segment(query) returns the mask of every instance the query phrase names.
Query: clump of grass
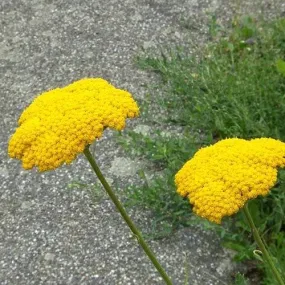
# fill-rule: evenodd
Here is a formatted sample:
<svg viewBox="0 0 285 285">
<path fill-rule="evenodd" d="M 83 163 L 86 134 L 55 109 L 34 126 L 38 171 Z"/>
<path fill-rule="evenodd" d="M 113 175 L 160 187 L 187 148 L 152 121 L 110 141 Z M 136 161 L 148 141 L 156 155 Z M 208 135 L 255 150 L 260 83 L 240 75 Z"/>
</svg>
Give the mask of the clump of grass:
<svg viewBox="0 0 285 285">
<path fill-rule="evenodd" d="M 138 206 L 152 211 L 154 217 L 151 222 L 151 231 L 147 234 L 149 238 L 157 239 L 162 238 L 170 234 L 180 226 L 186 226 L 193 223 L 191 209 L 187 200 L 176 194 L 174 182 L 174 175 L 183 164 L 186 159 L 193 155 L 196 150 L 203 145 L 201 143 L 197 143 L 193 137 L 186 133 L 183 136 L 183 140 L 179 137 L 171 138 L 158 131 L 152 136 L 148 136 L 136 133 L 128 130 L 127 135 L 129 139 L 125 139 L 126 135 L 118 137 L 118 142 L 134 157 L 140 156 L 152 162 L 152 170 L 157 174 L 149 180 L 147 173 L 142 170 L 139 173 L 142 180 L 142 186 L 131 185 L 126 190 L 127 198 L 126 206 Z M 188 147 L 192 140 L 192 148 Z"/>
<path fill-rule="evenodd" d="M 249 285 L 249 284 L 246 278 L 241 274 L 237 274 L 236 278 L 235 276 L 235 281 L 233 285 Z"/>
<path fill-rule="evenodd" d="M 178 125 L 192 126 L 196 129 L 200 129 L 216 138 L 238 136 L 244 138 L 266 136 L 285 139 L 285 124 L 281 121 L 285 114 L 285 79 L 276 67 L 276 62 L 284 58 L 285 50 L 285 38 L 284 34 L 285 26 L 285 19 L 260 27 L 253 19 L 246 17 L 234 26 L 231 34 L 223 37 L 219 36 L 204 49 L 202 53 L 195 57 L 186 55 L 179 52 L 172 52 L 170 56 L 155 57 L 147 56 L 138 58 L 138 65 L 142 68 L 159 73 L 164 83 L 169 87 L 168 94 L 162 101 L 164 107 L 169 115 L 167 120 Z"/>
<path fill-rule="evenodd" d="M 137 59 L 138 67 L 161 74 L 161 83 L 166 94 L 162 97 L 154 96 L 142 105 L 143 115 L 149 104 L 159 107 L 164 114 L 164 121 L 158 122 L 158 130 L 164 124 L 170 124 L 184 130 L 180 136 L 164 136 L 160 134 L 153 136 L 145 136 L 129 131 L 129 141 L 119 140 L 126 149 L 135 149 L 136 154 L 143 156 L 151 161 L 156 169 L 162 174 L 151 182 L 146 182 L 143 187 L 128 190 L 129 202 L 151 209 L 155 216 L 153 237 L 159 237 L 171 233 L 173 229 L 193 223 L 189 203 L 176 196 L 173 178 L 178 169 L 192 156 L 199 147 L 227 137 L 253 138 L 258 137 L 270 137 L 285 140 L 285 35 L 285 18 L 268 23 L 256 20 L 250 17 L 244 17 L 234 21 L 230 30 L 215 24 L 211 32 L 212 39 L 202 51 L 190 56 L 182 50 L 171 51 L 158 57 L 147 54 Z M 285 197 L 285 172 L 280 172 L 279 182 L 266 198 L 253 200 L 249 206 L 256 224 L 262 232 L 263 239 L 267 242 L 269 249 L 279 259 L 279 268 L 285 268 L 284 252 L 285 244 Z M 225 245 L 237 251 L 235 259 L 239 261 L 256 258 L 253 253 L 254 246 L 250 230 L 241 214 L 236 214 L 234 221 L 224 220 L 225 227 L 217 227 L 205 222 L 209 229 L 214 229 L 222 238 Z M 263 284 L 274 284 L 269 271 L 263 263 L 258 263 L 264 272 Z M 145 120 L 151 121 L 154 129 L 155 116 L 148 111 Z M 241 277 L 237 284 L 247 284 Z"/>
</svg>

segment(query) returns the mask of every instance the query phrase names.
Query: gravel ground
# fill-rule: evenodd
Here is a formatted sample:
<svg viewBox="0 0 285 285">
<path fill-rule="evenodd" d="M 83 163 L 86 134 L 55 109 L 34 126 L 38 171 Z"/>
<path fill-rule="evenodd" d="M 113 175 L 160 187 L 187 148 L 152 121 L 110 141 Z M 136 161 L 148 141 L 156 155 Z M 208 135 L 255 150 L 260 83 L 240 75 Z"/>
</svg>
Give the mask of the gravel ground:
<svg viewBox="0 0 285 285">
<path fill-rule="evenodd" d="M 162 280 L 143 253 L 109 200 L 104 195 L 95 203 L 91 203 L 88 194 L 80 189 L 71 189 L 67 186 L 74 181 L 91 184 L 96 181 L 86 161 L 81 156 L 70 166 L 41 174 L 36 171 L 23 171 L 16 160 L 10 160 L 7 155 L 7 142 L 16 127 L 16 122 L 23 109 L 38 94 L 49 89 L 64 85 L 84 77 L 103 77 L 119 88 L 125 88 L 137 98 L 144 98 L 146 84 L 155 82 L 155 76 L 138 70 L 133 63 L 134 56 L 143 49 L 156 48 L 167 44 L 191 47 L 204 42 L 207 37 L 207 18 L 209 13 L 215 13 L 226 23 L 233 13 L 247 13 L 251 11 L 269 17 L 284 15 L 284 1 L 186 0 L 173 1 L 167 0 L 96 0 L 72 0 L 1 0 L 0 7 L 0 64 L 1 68 L 0 141 L 0 284 L 50 284 L 115 284 L 163 284 Z M 230 284 L 230 275 L 233 269 L 229 253 L 220 246 L 218 238 L 213 234 L 197 228 L 181 229 L 170 238 L 150 242 L 151 247 L 173 280 L 174 284 L 184 284 L 185 272 L 189 279 L 189 284 L 207 285 Z M 97 144 L 98 162 L 111 183 L 121 188 L 137 180 L 136 172 L 141 166 L 141 161 L 132 161 L 114 144 L 110 130 Z M 134 210 L 130 214 L 143 230 L 147 229 L 152 215 Z M 141 120 L 128 125 L 145 124 Z"/>
</svg>

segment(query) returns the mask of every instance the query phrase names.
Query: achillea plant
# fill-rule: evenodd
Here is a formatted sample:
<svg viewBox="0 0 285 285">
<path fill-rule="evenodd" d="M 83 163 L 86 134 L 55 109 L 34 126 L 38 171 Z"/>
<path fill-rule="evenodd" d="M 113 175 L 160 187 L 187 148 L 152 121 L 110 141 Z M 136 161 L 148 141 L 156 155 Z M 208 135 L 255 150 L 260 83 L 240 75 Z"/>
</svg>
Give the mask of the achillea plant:
<svg viewBox="0 0 285 285">
<path fill-rule="evenodd" d="M 269 254 L 254 224 L 246 203 L 248 200 L 256 198 L 260 195 L 265 196 L 275 184 L 277 180 L 277 167 L 285 168 L 285 143 L 271 138 L 263 138 L 248 140 L 234 138 L 222 140 L 215 144 L 201 149 L 179 170 L 175 177 L 175 181 L 177 188 L 177 192 L 182 196 L 188 198 L 193 207 L 193 211 L 198 215 L 212 222 L 220 224 L 223 217 L 232 215 L 243 209 L 244 213 L 251 228 L 255 239 L 265 259 L 271 268 L 274 275 L 279 284 L 285 285 Z"/>
<path fill-rule="evenodd" d="M 37 97 L 33 102 L 21 115 L 19 121 L 19 126 L 9 141 L 8 152 L 10 157 L 20 159 L 24 169 L 31 169 L 36 167 L 41 171 L 53 170 L 59 167 L 64 163 L 70 164 L 76 157 L 79 153 L 84 153 L 92 168 L 113 202 L 146 253 L 164 280 L 166 284 L 172 285 L 172 283 L 153 253 L 144 240 L 140 232 L 133 223 L 101 172 L 95 160 L 92 156 L 89 150 L 89 145 L 102 136 L 104 129 L 109 127 L 118 130 L 122 130 L 125 126 L 125 120 L 128 118 L 133 118 L 139 115 L 139 109 L 131 94 L 123 90 L 117 89 L 106 81 L 100 78 L 86 78 L 73 83 L 63 88 L 58 88 L 44 93 Z"/>
<path fill-rule="evenodd" d="M 56 168 L 65 163 L 70 163 L 76 158 L 77 154 L 82 153 L 87 145 L 91 144 L 94 140 L 101 137 L 104 129 L 108 127 L 118 130 L 122 130 L 125 126 L 125 119 L 130 118 L 138 117 L 139 109 L 131 94 L 123 90 L 117 89 L 106 81 L 100 78 L 90 78 L 77 81 L 63 88 L 58 88 L 44 93 L 37 97 L 33 102 L 22 114 L 19 120 L 19 127 L 11 138 L 8 150 L 10 157 L 22 160 L 23 168 L 30 169 L 36 166 L 41 171 L 51 170 Z"/>
</svg>

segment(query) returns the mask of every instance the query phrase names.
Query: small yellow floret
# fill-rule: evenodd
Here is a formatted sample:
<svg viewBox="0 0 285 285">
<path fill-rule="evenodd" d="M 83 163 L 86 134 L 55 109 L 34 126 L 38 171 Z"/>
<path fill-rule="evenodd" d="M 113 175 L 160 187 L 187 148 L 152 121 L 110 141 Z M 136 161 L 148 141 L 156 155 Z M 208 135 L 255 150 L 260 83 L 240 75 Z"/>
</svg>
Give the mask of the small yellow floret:
<svg viewBox="0 0 285 285">
<path fill-rule="evenodd" d="M 235 138 L 222 140 L 215 144 L 201 149 L 179 170 L 175 177 L 175 181 L 177 188 L 177 192 L 182 196 L 188 198 L 193 207 L 193 211 L 198 215 L 216 223 L 221 223 L 221 219 L 225 216 L 230 216 L 239 211 L 249 199 L 253 199 L 260 195 L 265 196 L 275 184 L 277 180 L 277 168 L 285 166 L 285 143 L 269 138 L 265 138 L 253 139 L 249 141 Z"/>
<path fill-rule="evenodd" d="M 139 113 L 139 109 L 131 94 L 123 90 L 117 89 L 106 81 L 100 78 L 87 78 L 75 82 L 65 87 L 52 90 L 44 93 L 37 97 L 32 103 L 22 114 L 18 122 L 19 126 L 9 141 L 8 152 L 10 157 L 22 160 L 22 164 L 25 169 L 30 169 L 36 166 L 41 171 L 54 169 L 64 163 L 71 163 L 79 153 L 83 152 L 86 145 L 90 144 L 96 139 L 101 137 L 104 129 L 108 127 L 118 130 L 122 130 L 125 126 L 125 119 L 136 117 Z"/>
</svg>

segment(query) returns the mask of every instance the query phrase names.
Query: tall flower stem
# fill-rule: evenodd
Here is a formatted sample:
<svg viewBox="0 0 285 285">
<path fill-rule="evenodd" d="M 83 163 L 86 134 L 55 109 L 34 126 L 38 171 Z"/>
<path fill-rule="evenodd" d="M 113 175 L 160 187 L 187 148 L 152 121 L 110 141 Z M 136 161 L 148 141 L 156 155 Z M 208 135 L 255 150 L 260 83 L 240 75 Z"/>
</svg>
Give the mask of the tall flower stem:
<svg viewBox="0 0 285 285">
<path fill-rule="evenodd" d="M 125 221 L 135 236 L 145 252 L 164 280 L 167 285 L 173 285 L 170 279 L 156 258 L 154 254 L 145 241 L 142 236 L 140 232 L 136 227 L 120 202 L 114 193 L 104 177 L 90 151 L 88 147 L 86 147 L 84 151 L 84 153 L 92 168 L 108 194 L 111 199 L 115 205 Z"/>
<path fill-rule="evenodd" d="M 276 279 L 279 285 L 284 285 L 282 278 L 279 273 L 275 266 L 273 261 L 262 240 L 256 227 L 254 223 L 251 215 L 248 208 L 248 205 L 246 204 L 243 209 L 243 211 L 250 226 L 255 240 L 260 249 L 263 254 L 263 256 L 266 261 L 270 267 L 272 271 L 272 272 Z"/>
</svg>

